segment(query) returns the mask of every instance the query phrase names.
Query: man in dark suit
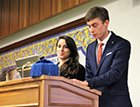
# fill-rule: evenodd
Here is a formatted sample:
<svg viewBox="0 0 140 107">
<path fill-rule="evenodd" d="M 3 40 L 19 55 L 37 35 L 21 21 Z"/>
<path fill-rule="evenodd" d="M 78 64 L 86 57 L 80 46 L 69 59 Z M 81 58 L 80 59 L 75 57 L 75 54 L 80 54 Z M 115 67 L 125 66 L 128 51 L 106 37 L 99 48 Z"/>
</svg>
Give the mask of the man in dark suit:
<svg viewBox="0 0 140 107">
<path fill-rule="evenodd" d="M 86 60 L 86 81 L 82 82 L 83 81 L 74 80 L 82 84 L 87 85 L 92 89 L 94 88 L 95 89 L 99 90 L 103 93 L 102 94 L 99 99 L 99 107 L 132 107 L 131 101 L 129 95 L 129 91 L 127 82 L 128 76 L 128 66 L 130 54 L 131 47 L 129 41 L 126 40 L 118 36 L 114 33 L 113 32 L 108 30 L 109 21 L 109 17 L 108 12 L 105 8 L 96 6 L 90 9 L 86 15 L 85 18 L 86 21 L 90 31 L 93 36 L 96 40 L 87 47 Z M 99 59 L 98 57 L 98 53 L 99 49 L 102 54 L 101 55 Z M 100 49 L 99 43 L 103 43 Z"/>
</svg>

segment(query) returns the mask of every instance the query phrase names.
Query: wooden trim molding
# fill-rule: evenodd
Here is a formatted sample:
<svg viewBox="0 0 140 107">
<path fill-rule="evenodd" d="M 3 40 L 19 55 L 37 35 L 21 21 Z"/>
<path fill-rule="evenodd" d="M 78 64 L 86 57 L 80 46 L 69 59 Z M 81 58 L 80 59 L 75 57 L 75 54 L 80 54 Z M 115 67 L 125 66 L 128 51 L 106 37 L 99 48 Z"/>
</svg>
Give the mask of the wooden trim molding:
<svg viewBox="0 0 140 107">
<path fill-rule="evenodd" d="M 23 46 L 36 41 L 43 39 L 47 37 L 52 36 L 59 33 L 69 30 L 73 28 L 75 28 L 82 25 L 86 24 L 85 20 L 83 19 L 85 18 L 81 18 L 79 19 L 74 21 L 63 25 L 52 29 L 42 33 L 38 34 L 34 36 L 18 42 L 12 44 L 4 47 L 2 48 L 0 48 L 0 54 L 13 49 Z"/>
</svg>

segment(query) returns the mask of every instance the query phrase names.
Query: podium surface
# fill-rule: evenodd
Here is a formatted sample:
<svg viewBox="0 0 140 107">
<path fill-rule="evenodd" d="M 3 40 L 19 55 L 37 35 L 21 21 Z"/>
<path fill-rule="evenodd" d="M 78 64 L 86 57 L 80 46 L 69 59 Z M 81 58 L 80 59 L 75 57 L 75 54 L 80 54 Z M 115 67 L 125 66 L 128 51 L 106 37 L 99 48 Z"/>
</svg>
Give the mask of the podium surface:
<svg viewBox="0 0 140 107">
<path fill-rule="evenodd" d="M 59 76 L 54 76 L 42 75 L 41 77 L 33 78 L 30 77 L 16 80 L 12 80 L 4 82 L 0 82 L 0 107 L 99 107 L 99 95 L 101 95 L 101 92 L 97 90 L 93 89 L 94 90 L 89 89 L 89 87 L 81 85 L 66 78 Z"/>
</svg>

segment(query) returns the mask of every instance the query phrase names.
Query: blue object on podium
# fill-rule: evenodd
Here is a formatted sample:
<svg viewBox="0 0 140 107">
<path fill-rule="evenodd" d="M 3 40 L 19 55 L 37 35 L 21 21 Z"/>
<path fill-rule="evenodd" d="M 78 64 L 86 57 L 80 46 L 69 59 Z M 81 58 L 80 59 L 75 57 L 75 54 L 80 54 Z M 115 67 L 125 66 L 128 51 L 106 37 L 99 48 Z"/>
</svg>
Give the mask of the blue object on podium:
<svg viewBox="0 0 140 107">
<path fill-rule="evenodd" d="M 30 77 L 40 77 L 41 75 L 45 75 L 58 76 L 59 74 L 59 69 L 58 65 L 54 64 L 52 61 L 44 59 L 43 59 L 39 61 L 38 61 L 34 64 L 31 66 L 31 70 Z"/>
</svg>

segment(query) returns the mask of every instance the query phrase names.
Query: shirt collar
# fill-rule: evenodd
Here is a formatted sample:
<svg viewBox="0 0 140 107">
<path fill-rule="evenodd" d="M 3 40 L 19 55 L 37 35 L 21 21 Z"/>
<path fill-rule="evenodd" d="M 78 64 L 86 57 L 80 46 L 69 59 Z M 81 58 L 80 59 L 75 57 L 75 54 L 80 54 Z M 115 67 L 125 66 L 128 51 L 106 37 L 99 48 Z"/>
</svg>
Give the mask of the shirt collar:
<svg viewBox="0 0 140 107">
<path fill-rule="evenodd" d="M 101 42 L 98 38 L 97 40 L 99 44 L 100 43 L 102 42 L 105 46 L 107 43 L 107 42 L 109 39 L 112 33 L 111 32 L 110 30 L 109 33 L 107 37 L 102 41 Z"/>
</svg>

